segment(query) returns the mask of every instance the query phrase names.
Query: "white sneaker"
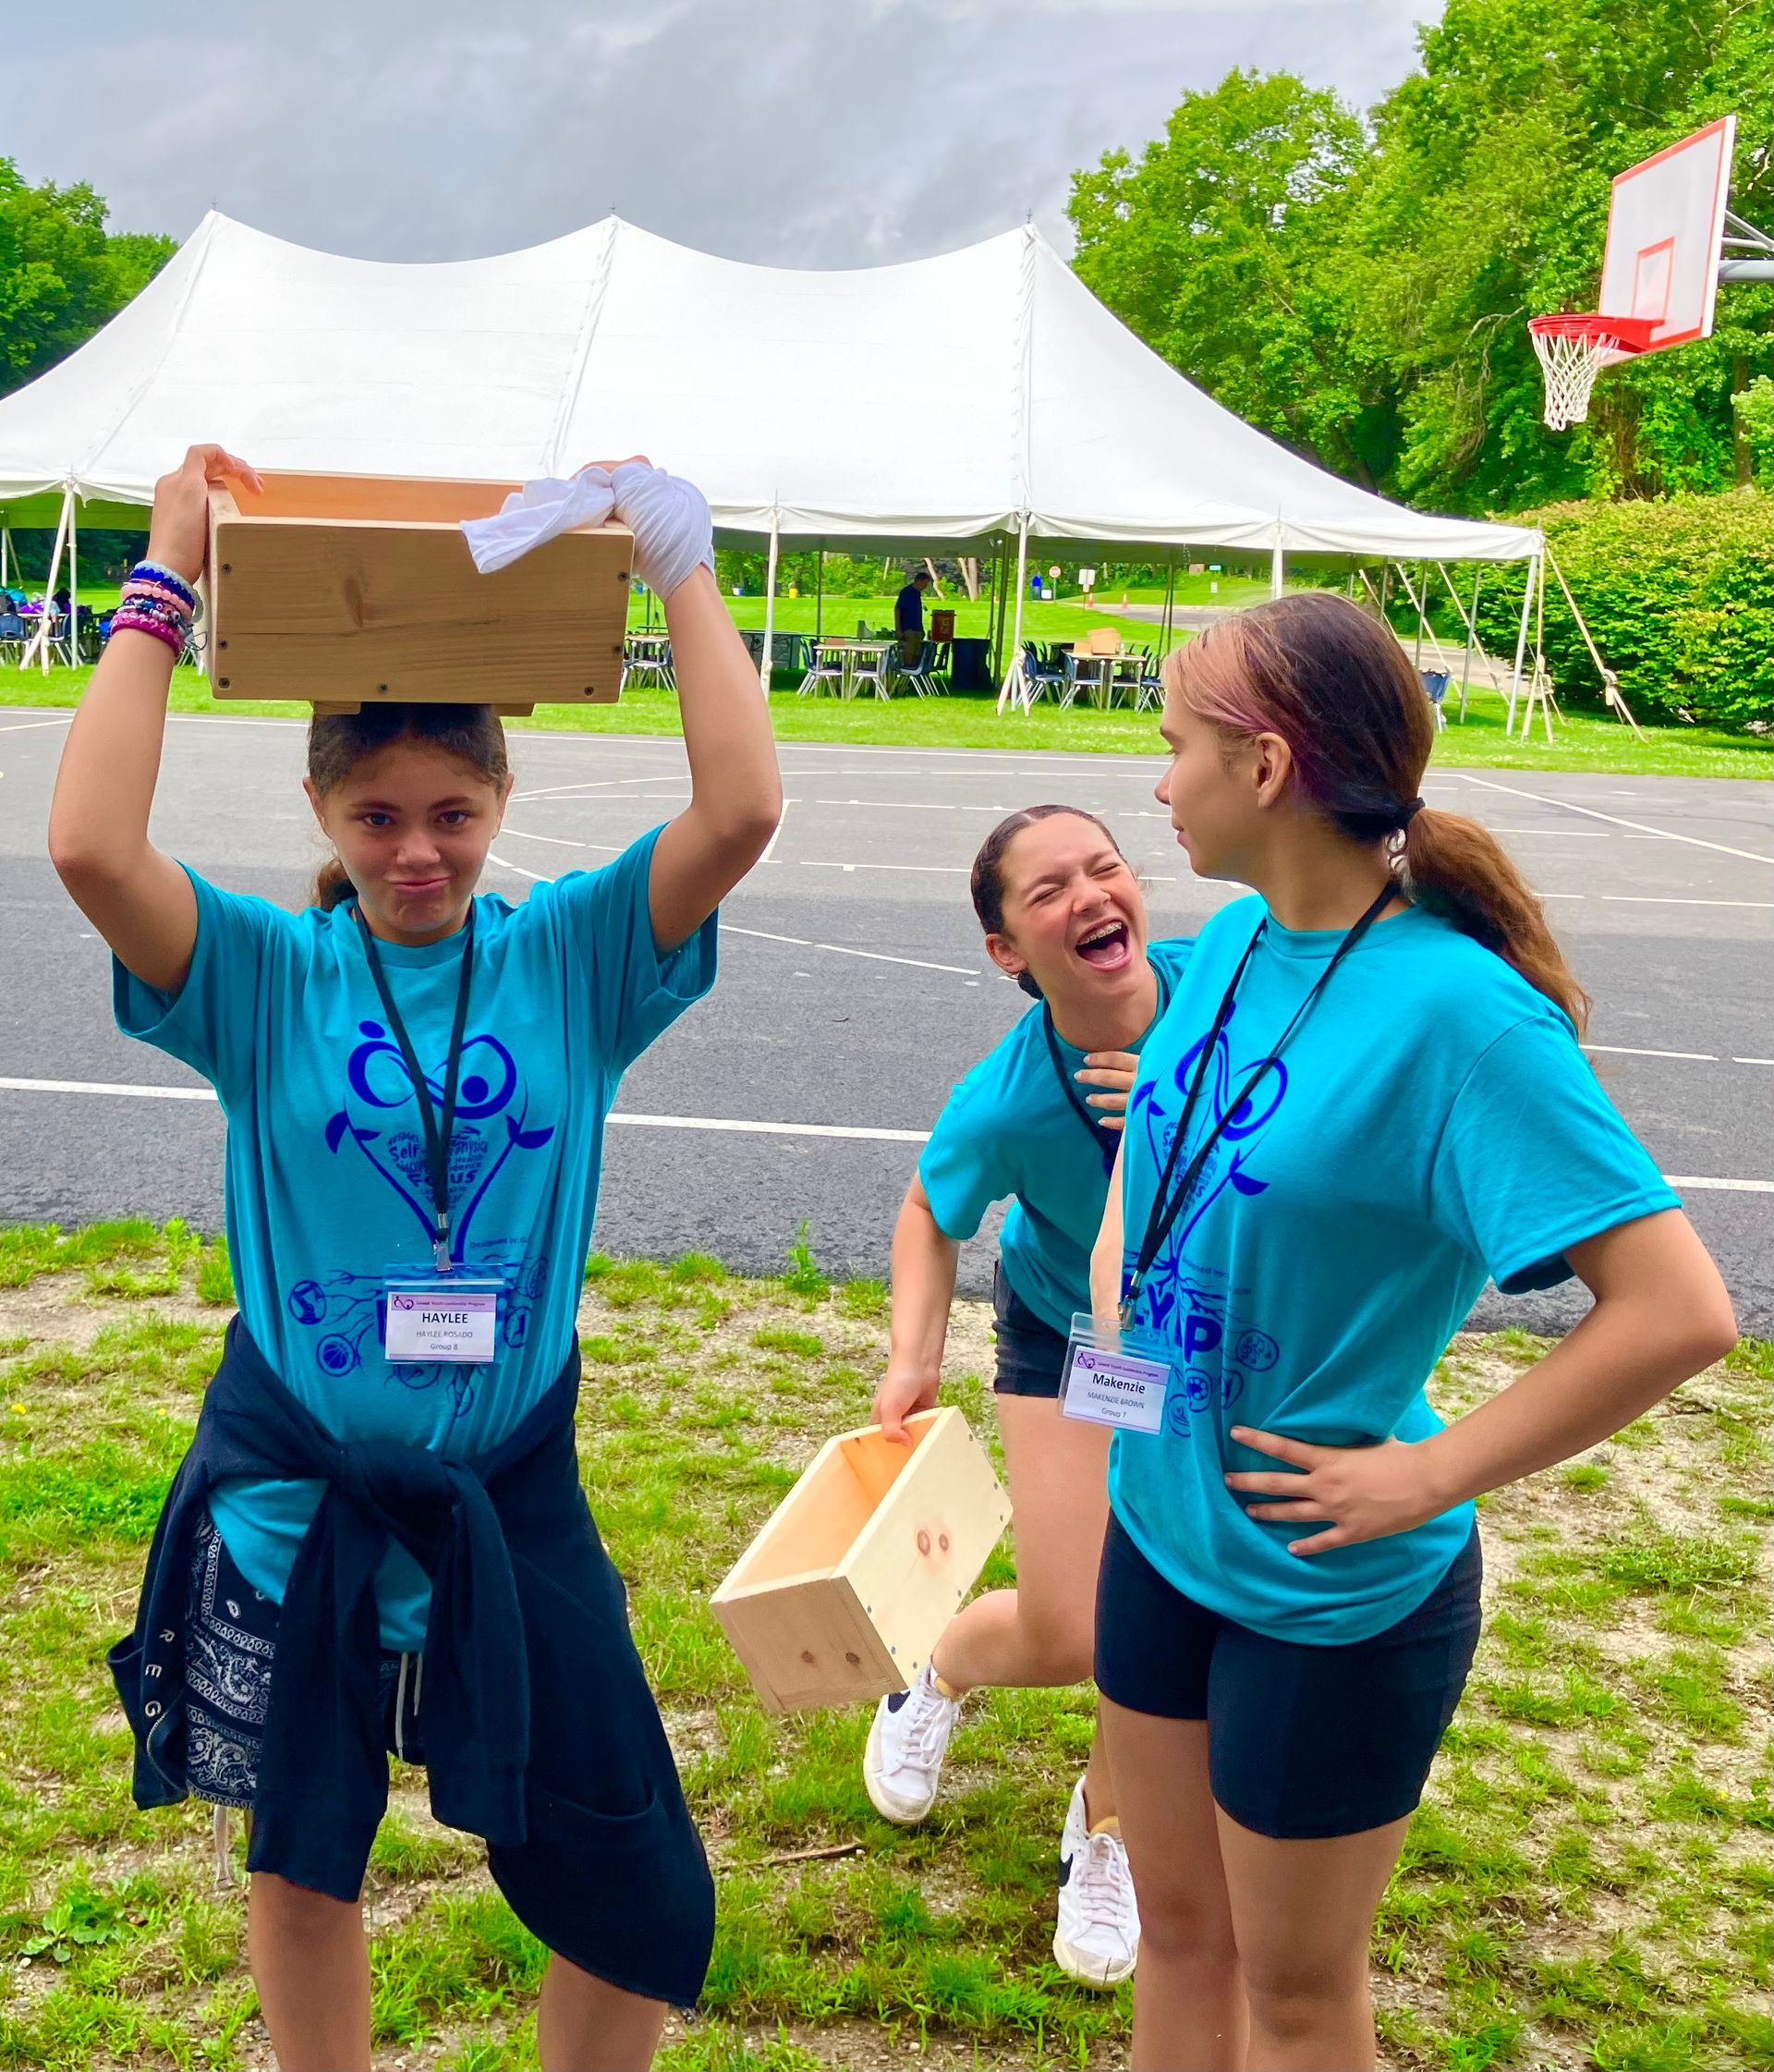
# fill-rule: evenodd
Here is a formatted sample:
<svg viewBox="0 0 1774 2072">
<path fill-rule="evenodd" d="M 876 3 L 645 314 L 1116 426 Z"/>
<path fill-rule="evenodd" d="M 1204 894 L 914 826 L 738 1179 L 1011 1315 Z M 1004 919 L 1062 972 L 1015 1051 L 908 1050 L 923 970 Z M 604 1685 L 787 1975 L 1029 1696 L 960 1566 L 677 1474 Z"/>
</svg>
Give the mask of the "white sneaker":
<svg viewBox="0 0 1774 2072">
<path fill-rule="evenodd" d="M 915 1824 L 926 1816 L 936 1799 L 944 1753 L 960 1712 L 960 1701 L 944 1696 L 936 1687 L 933 1668 L 928 1664 L 909 1689 L 890 1694 L 880 1701 L 865 1750 L 864 1773 L 867 1793 L 877 1810 L 888 1821 L 904 1825 Z"/>
<path fill-rule="evenodd" d="M 1136 1968 L 1139 1938 L 1138 1914 L 1128 1859 L 1115 1822 L 1093 1834 L 1087 1820 L 1083 1780 L 1073 1791 L 1063 1832 L 1059 1869 L 1058 1920 L 1052 1945 L 1055 1962 L 1069 1977 L 1088 1986 L 1110 1987 L 1129 1977 Z"/>
</svg>

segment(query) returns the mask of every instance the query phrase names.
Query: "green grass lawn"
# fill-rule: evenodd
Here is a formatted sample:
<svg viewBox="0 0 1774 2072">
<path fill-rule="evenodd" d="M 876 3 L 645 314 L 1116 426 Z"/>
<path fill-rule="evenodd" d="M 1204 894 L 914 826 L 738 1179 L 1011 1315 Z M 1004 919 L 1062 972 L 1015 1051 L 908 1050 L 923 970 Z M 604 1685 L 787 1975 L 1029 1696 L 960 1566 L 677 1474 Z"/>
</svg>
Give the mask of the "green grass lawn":
<svg viewBox="0 0 1774 2072">
<path fill-rule="evenodd" d="M 794 673 L 778 670 L 771 703 L 779 739 L 907 747 L 1042 750 L 1066 752 L 1160 753 L 1156 714 L 1075 707 L 1063 713 L 1039 703 L 1031 713 L 998 714 L 991 696 L 855 701 L 798 698 Z M 1768 778 L 1774 749 L 1770 740 L 1696 727 L 1647 728 L 1642 743 L 1616 720 L 1574 712 L 1559 721 L 1550 749 L 1539 733 L 1527 744 L 1503 735 L 1505 709 L 1501 696 L 1475 691 L 1466 723 L 1452 720 L 1438 739 L 1433 760 L 1439 766 L 1537 771 L 1587 770 L 1615 774 Z M 676 699 L 667 691 L 632 688 L 615 706 L 546 706 L 513 727 L 638 735 L 675 734 L 680 727 Z M 0 667 L 0 704 L 62 708 L 77 704 L 91 670 L 24 671 Z M 175 676 L 172 708 L 176 712 L 308 719 L 307 705 L 244 701 L 213 701 L 200 672 L 180 669 Z"/>
<path fill-rule="evenodd" d="M 884 1294 L 877 1283 L 828 1286 L 802 1246 L 779 1281 L 738 1280 L 710 1261 L 590 1263 L 581 1322 L 587 1372 L 578 1431 L 589 1496 L 629 1586 L 636 1628 L 720 1883 L 720 1932 L 702 2014 L 667 2031 L 671 2072 L 812 2072 L 819 2066 L 1114 2067 L 1124 2063 L 1129 1998 L 1075 1989 L 1050 1962 L 1053 1857 L 1064 1800 L 1091 1734 L 1088 1691 L 1000 1692 L 969 1703 L 932 1820 L 905 1832 L 872 1814 L 859 1775 L 868 1709 L 772 1718 L 761 1713 L 706 1605 L 709 1592 L 825 1435 L 863 1420 L 885 1349 Z M 1769 1807 L 1758 1734 L 1765 1704 L 1771 1348 L 1748 1344 L 1617 1440 L 1484 1504 L 1489 1624 L 1476 1672 L 1382 1907 L 1373 1968 L 1386 2063 L 1413 2072 L 1590 2066 L 1600 2072 L 1731 2072 L 1768 2062 Z M 231 1291 L 225 1251 L 180 1228 L 123 1223 L 75 1233 L 0 1228 L 0 2068 L 232 2066 L 269 2063 L 244 1962 L 241 1895 L 216 1885 L 203 1810 L 137 1811 L 128 1796 L 128 1737 L 102 1665 L 104 1647 L 128 1625 L 150 1530 L 215 1360 Z M 400 1768 L 368 1881 L 378 2062 L 480 2072 L 533 2065 L 533 2008 L 543 1957 L 491 1887 L 477 1844 L 431 1821 L 419 1773 Z M 1443 1411 L 1458 1411 L 1506 1383 L 1543 1348 L 1513 1333 L 1456 1340 L 1432 1387 Z M 948 1394 L 992 1438 L 986 1312 L 958 1308 Z M 1002 1548 L 984 1581 L 1013 1579 Z"/>
</svg>

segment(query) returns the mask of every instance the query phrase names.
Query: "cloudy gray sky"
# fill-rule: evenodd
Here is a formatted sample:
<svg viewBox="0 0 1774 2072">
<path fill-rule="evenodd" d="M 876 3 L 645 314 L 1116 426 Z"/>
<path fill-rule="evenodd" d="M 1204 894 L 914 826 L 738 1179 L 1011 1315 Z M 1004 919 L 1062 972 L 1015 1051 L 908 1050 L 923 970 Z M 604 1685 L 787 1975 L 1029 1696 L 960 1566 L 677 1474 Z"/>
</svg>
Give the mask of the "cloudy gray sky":
<svg viewBox="0 0 1774 2072">
<path fill-rule="evenodd" d="M 1034 217 L 1065 249 L 1068 175 L 1116 144 L 1137 149 L 1187 88 L 1211 86 L 1232 67 L 1287 67 L 1367 105 L 1412 66 L 1416 21 L 1439 13 L 1441 0 L 509 0 L 503 13 L 491 0 L 246 0 L 227 10 L 186 0 L 86 0 L 71 26 L 43 6 L 13 10 L 6 39 L 12 81 L 0 144 L 28 180 L 89 178 L 112 203 L 114 227 L 187 234 L 212 205 L 271 233 L 358 257 L 418 260 L 476 256 L 532 244 L 615 211 L 659 234 L 739 260 L 814 266 L 876 263 L 943 250 Z"/>
</svg>

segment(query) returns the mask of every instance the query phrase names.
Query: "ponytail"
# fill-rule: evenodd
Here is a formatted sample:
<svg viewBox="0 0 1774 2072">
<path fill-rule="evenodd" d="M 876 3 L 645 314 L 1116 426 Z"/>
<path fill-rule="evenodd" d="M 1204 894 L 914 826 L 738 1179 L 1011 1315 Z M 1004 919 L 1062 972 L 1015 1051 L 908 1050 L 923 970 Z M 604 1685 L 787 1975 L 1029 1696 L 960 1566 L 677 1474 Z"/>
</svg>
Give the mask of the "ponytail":
<svg viewBox="0 0 1774 2072">
<path fill-rule="evenodd" d="M 1555 942 L 1537 899 L 1496 839 L 1471 819 L 1424 809 L 1417 795 L 1434 740 L 1434 713 L 1419 679 L 1391 630 L 1334 593 L 1308 592 L 1276 599 L 1218 622 L 1165 659 L 1166 687 L 1192 711 L 1230 736 L 1277 735 L 1288 744 L 1301 793 L 1356 844 L 1391 843 L 1406 896 L 1482 944 L 1563 1011 L 1581 1034 L 1590 1004 Z"/>
<path fill-rule="evenodd" d="M 335 854 L 320 867 L 310 889 L 307 904 L 324 911 L 332 909 L 355 896 L 356 889 L 348 875 L 343 859 Z"/>
<path fill-rule="evenodd" d="M 1416 813 L 1403 833 L 1403 885 L 1413 901 L 1449 921 L 1507 962 L 1530 984 L 1563 1011 L 1580 1036 L 1586 1027 L 1591 1000 L 1572 972 L 1547 923 L 1541 905 L 1498 841 L 1477 823 L 1463 816 L 1426 809 Z"/>
</svg>

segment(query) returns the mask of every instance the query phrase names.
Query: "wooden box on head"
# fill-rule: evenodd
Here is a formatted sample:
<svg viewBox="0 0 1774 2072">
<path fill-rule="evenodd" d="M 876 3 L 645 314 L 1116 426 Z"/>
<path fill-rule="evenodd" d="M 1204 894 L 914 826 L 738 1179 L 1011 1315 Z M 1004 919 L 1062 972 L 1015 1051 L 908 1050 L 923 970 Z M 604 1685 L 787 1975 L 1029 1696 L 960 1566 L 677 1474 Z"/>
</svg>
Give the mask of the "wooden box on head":
<svg viewBox="0 0 1774 2072">
<path fill-rule="evenodd" d="M 1009 1523 L 1012 1508 L 986 1452 L 954 1408 L 939 1408 L 905 1420 L 916 1443 L 909 1447 L 885 1439 L 878 1425 L 839 1435 L 825 1444 L 713 1595 L 713 1610 L 767 1711 L 781 1712 L 872 1700 L 914 1682 Z"/>
<path fill-rule="evenodd" d="M 216 699 L 307 700 L 320 712 L 353 713 L 380 701 L 489 703 L 504 714 L 528 714 L 537 703 L 614 702 L 621 689 L 632 534 L 615 523 L 565 533 L 488 576 L 476 570 L 460 522 L 497 513 L 515 484 L 383 477 L 265 472 L 261 495 L 236 482 L 211 489 L 205 664 Z"/>
</svg>

